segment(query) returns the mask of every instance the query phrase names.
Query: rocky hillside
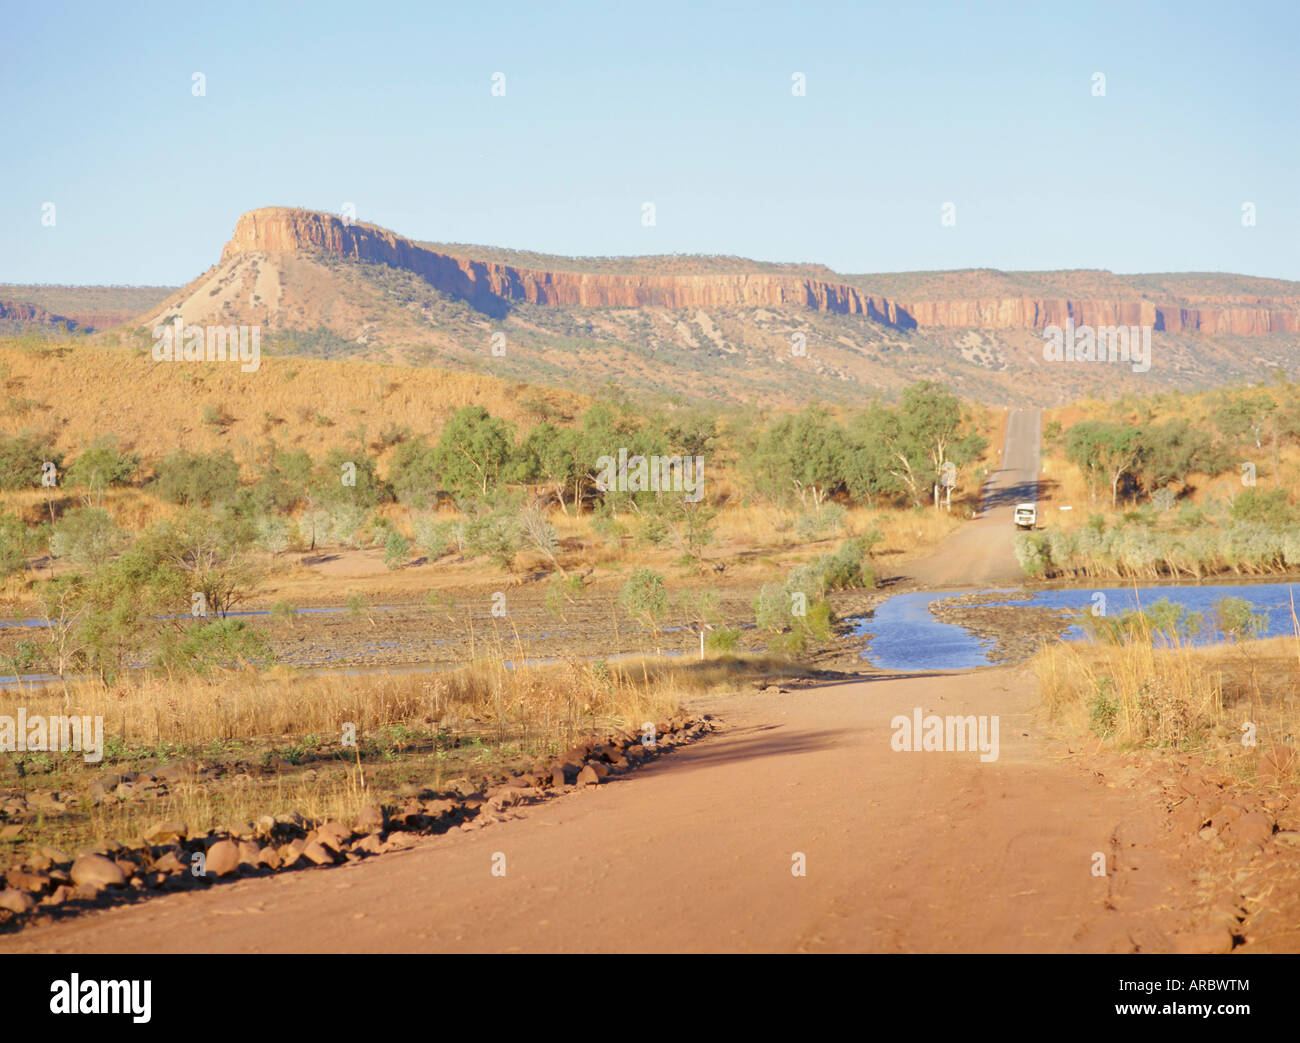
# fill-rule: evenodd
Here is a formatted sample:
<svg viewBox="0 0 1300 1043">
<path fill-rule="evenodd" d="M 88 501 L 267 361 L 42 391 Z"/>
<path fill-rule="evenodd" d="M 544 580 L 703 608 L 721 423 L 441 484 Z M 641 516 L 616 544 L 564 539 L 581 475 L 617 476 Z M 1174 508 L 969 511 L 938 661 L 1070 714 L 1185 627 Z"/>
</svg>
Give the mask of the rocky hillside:
<svg viewBox="0 0 1300 1043">
<path fill-rule="evenodd" d="M 66 333 L 84 333 L 115 327 L 137 318 L 145 310 L 156 306 L 175 291 L 177 287 L 131 286 L 0 285 L 0 298 L 8 314 L 0 317 L 5 323 L 3 332 L 12 333 L 44 327 L 43 333 L 62 324 Z"/>
<path fill-rule="evenodd" d="M 65 336 L 79 332 L 81 326 L 75 321 L 63 316 L 53 314 L 40 307 L 24 301 L 8 301 L 0 299 L 0 333 L 9 334 L 33 331 L 52 336 Z"/>
<path fill-rule="evenodd" d="M 420 243 L 381 228 L 314 211 L 272 206 L 241 215 L 217 265 L 139 319 L 142 330 L 178 315 L 187 323 L 262 324 L 268 349 L 463 367 L 591 392 L 607 380 L 701 398 L 759 399 L 860 398 L 864 392 L 889 391 L 920 377 L 937 377 L 990 401 L 1050 403 L 1093 391 L 1206 386 L 1234 379 L 1255 379 L 1300 357 L 1300 284 L 1230 275 L 1117 275 L 1107 272 L 959 272 L 841 275 L 816 265 L 780 265 L 733 258 L 565 258 L 451 244 Z M 1154 331 L 1151 371 L 1135 374 L 1128 366 L 1044 363 L 1042 329 L 1072 320 L 1077 324 L 1150 326 Z"/>
</svg>

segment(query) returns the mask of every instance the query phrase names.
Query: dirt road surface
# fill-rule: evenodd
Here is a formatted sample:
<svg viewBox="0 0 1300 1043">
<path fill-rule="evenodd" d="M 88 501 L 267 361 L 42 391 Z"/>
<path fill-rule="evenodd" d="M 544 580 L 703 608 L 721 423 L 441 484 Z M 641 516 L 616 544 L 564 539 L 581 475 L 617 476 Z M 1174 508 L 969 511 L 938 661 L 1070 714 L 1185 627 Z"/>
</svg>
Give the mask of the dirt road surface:
<svg viewBox="0 0 1300 1043">
<path fill-rule="evenodd" d="M 415 847 L 353 865 L 222 884 L 202 893 L 169 895 L 0 939 L 0 951 L 118 952 L 743 951 L 913 951 L 1018 952 L 1168 950 L 1172 933 L 1191 922 L 1178 897 L 1188 889 L 1175 854 L 1147 841 L 1159 836 L 1164 810 L 1142 786 L 1110 788 L 1072 760 L 1052 758 L 1041 748 L 1029 713 L 1036 687 L 1028 673 L 1010 668 L 969 674 L 879 678 L 782 694 L 733 696 L 707 709 L 726 714 L 726 728 L 627 777 L 529 808 L 522 820 L 420 840 Z M 918 708 L 937 714 L 998 714 L 999 759 L 984 764 L 976 752 L 894 752 L 890 719 Z M 1096 851 L 1110 859 L 1110 875 L 1098 878 L 1090 872 Z M 806 859 L 806 876 L 791 873 L 798 853 Z"/>
<path fill-rule="evenodd" d="M 1041 411 L 1036 409 L 1011 410 L 1008 420 L 1001 465 L 985 484 L 982 510 L 978 519 L 954 533 L 935 554 L 907 564 L 904 579 L 911 585 L 938 590 L 1013 584 L 1024 578 L 1014 556 L 1013 541 L 1017 531 L 1012 518 L 1014 505 L 1021 502 L 1036 502 L 1040 459 Z"/>
</svg>

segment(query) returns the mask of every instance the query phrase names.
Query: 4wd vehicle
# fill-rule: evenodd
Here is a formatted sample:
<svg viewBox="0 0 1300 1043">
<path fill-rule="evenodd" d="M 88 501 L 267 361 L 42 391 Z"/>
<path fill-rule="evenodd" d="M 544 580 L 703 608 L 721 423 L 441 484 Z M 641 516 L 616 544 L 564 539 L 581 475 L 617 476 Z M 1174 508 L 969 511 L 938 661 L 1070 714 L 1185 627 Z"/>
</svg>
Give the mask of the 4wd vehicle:
<svg viewBox="0 0 1300 1043">
<path fill-rule="evenodd" d="M 1014 520 L 1017 527 L 1023 529 L 1033 529 L 1036 524 L 1036 505 L 1032 503 L 1017 504 L 1014 510 Z"/>
</svg>

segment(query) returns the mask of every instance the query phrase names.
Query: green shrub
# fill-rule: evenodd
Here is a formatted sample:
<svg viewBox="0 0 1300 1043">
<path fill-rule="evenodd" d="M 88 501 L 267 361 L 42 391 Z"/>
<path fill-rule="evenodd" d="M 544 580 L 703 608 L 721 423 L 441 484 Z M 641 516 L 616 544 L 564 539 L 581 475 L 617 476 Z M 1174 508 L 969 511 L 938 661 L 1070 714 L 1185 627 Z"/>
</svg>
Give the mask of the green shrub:
<svg viewBox="0 0 1300 1043">
<path fill-rule="evenodd" d="M 644 624 L 649 629 L 657 632 L 667 612 L 668 600 L 664 577 L 648 568 L 637 568 L 620 589 L 619 604 L 627 613 Z"/>
<path fill-rule="evenodd" d="M 208 454 L 181 449 L 169 454 L 159 464 L 156 484 L 159 495 L 169 502 L 185 506 L 210 506 L 231 501 L 239 488 L 239 467 L 229 451 Z"/>
<path fill-rule="evenodd" d="M 118 450 L 116 439 L 110 436 L 98 440 L 75 459 L 69 468 L 67 476 L 67 484 L 72 487 L 90 490 L 102 490 L 108 487 L 126 485 L 132 481 L 139 467 L 139 456 L 134 453 L 124 453 Z"/>
<path fill-rule="evenodd" d="M 1218 628 L 1225 636 L 1234 641 L 1254 638 L 1267 629 L 1268 623 L 1268 610 L 1258 613 L 1254 612 L 1252 604 L 1242 597 L 1226 596 L 1216 601 L 1213 607 L 1215 623 Z"/>
<path fill-rule="evenodd" d="M 124 542 L 124 537 L 107 512 L 101 508 L 86 507 L 71 510 L 55 524 L 50 539 L 50 553 L 57 558 L 65 558 L 83 567 L 94 568 L 102 564 L 118 551 Z"/>
<path fill-rule="evenodd" d="M 0 434 L 0 489 L 12 490 L 41 487 L 45 463 L 54 463 L 57 474 L 62 472 L 63 454 L 55 449 L 50 439 L 29 432 L 12 436 Z"/>
<path fill-rule="evenodd" d="M 399 569 L 409 559 L 411 546 L 409 541 L 395 529 L 390 529 L 385 540 L 383 562 L 388 569 Z"/>
<path fill-rule="evenodd" d="M 718 625 L 706 632 L 705 643 L 706 649 L 716 652 L 734 652 L 739 648 L 742 632 L 739 628 L 735 628 L 724 625 Z"/>
</svg>

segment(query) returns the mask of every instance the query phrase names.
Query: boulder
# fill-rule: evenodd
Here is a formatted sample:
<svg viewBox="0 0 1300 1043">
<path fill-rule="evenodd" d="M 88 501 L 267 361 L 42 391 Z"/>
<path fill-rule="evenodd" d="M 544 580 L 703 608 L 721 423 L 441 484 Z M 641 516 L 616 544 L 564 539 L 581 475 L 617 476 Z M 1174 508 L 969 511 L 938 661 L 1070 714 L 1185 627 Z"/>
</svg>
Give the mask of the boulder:
<svg viewBox="0 0 1300 1043">
<path fill-rule="evenodd" d="M 128 879 L 121 868 L 111 859 L 101 854 L 87 854 L 80 857 L 72 864 L 71 880 L 80 887 L 124 887 Z"/>
</svg>

